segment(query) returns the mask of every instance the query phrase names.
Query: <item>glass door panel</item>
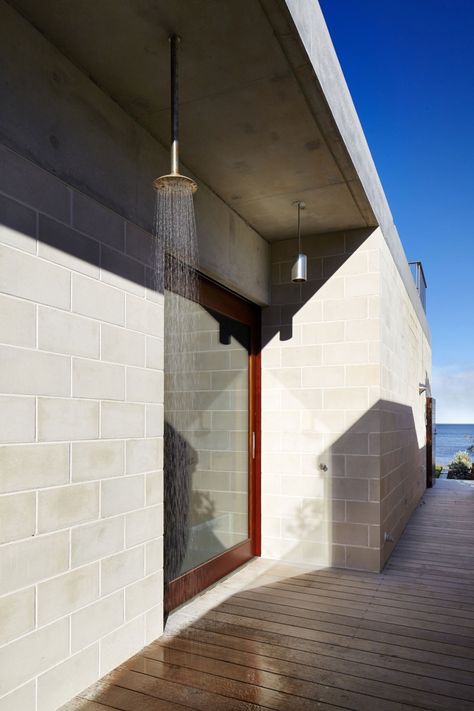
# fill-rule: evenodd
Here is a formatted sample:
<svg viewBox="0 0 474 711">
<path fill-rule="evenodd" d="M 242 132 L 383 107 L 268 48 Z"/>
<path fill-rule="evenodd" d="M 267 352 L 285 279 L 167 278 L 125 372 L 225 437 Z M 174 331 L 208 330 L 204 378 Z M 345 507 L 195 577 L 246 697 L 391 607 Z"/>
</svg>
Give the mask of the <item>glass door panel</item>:
<svg viewBox="0 0 474 711">
<path fill-rule="evenodd" d="M 222 312 L 227 309 L 194 302 L 170 291 L 165 291 L 165 475 L 164 488 L 165 510 L 165 584 L 176 593 L 176 581 L 181 581 L 178 595 L 168 606 L 168 610 L 219 577 L 219 570 L 226 572 L 226 552 L 229 563 L 238 549 L 249 558 L 253 554 L 251 522 L 248 515 L 254 508 L 250 486 L 254 452 L 249 452 L 249 443 L 255 441 L 251 422 L 252 376 L 252 325 Z"/>
</svg>

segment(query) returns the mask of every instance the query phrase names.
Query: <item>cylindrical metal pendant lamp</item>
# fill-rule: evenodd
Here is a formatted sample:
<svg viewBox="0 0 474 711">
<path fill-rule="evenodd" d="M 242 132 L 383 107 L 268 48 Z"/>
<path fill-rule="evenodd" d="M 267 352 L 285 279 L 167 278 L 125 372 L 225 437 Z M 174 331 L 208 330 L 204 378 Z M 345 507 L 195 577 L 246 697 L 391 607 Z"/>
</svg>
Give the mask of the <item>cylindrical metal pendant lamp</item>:
<svg viewBox="0 0 474 711">
<path fill-rule="evenodd" d="M 291 272 L 291 277 L 293 282 L 298 283 L 307 282 L 307 256 L 302 252 L 301 241 L 301 210 L 305 209 L 305 203 L 301 201 L 297 201 L 296 203 L 298 211 L 298 253 L 293 264 Z"/>
</svg>

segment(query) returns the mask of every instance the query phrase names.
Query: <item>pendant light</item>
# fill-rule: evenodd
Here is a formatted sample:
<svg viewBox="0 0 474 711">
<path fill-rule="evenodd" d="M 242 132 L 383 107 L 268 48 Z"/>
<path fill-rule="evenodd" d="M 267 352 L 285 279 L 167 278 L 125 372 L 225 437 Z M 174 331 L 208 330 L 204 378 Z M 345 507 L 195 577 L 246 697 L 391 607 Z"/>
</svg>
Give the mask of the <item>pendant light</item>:
<svg viewBox="0 0 474 711">
<path fill-rule="evenodd" d="M 302 252 L 301 241 L 301 210 L 305 209 L 306 205 L 303 201 L 297 201 L 294 203 L 297 207 L 298 215 L 297 221 L 298 239 L 298 253 L 293 264 L 291 272 L 291 277 L 293 282 L 298 283 L 307 282 L 307 256 Z"/>
</svg>

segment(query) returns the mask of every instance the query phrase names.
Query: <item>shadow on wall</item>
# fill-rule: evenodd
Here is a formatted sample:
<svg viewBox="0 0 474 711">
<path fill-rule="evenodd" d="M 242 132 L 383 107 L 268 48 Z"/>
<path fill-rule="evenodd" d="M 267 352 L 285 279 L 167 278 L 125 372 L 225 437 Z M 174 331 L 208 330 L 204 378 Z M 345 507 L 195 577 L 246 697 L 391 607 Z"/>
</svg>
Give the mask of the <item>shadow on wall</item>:
<svg viewBox="0 0 474 711">
<path fill-rule="evenodd" d="M 294 337 L 294 318 L 321 290 L 329 292 L 329 282 L 352 256 L 360 246 L 364 244 L 377 228 L 368 228 L 327 234 L 306 236 L 302 240 L 302 250 L 308 256 L 307 269 L 307 283 L 292 283 L 291 278 L 291 269 L 297 249 L 297 240 L 286 240 L 272 244 L 272 306 L 262 309 L 262 349 L 278 334 L 280 342 L 289 341 Z"/>
<path fill-rule="evenodd" d="M 425 490 L 426 484 L 426 447 L 418 445 L 418 436 L 411 407 L 381 399 L 340 436 L 325 435 L 331 442 L 318 452 L 305 454 L 306 465 L 305 472 L 292 487 L 292 475 L 282 476 L 280 501 L 275 501 L 275 507 L 284 505 L 280 512 L 281 540 L 272 542 L 278 546 L 279 555 L 270 556 L 291 562 L 325 567 L 329 566 L 378 571 L 383 568 Z M 275 516 L 267 499 L 267 508 L 263 510 L 264 517 Z M 304 476 L 308 487 L 304 495 L 302 480 Z M 307 433 L 308 442 L 313 434 Z"/>
<path fill-rule="evenodd" d="M 164 283 L 163 250 L 161 240 L 155 240 L 150 233 L 130 222 L 93 199 L 66 185 L 38 167 L 32 168 L 30 162 L 8 151 L 6 157 L 13 162 L 5 167 L 13 176 L 12 181 L 19 176 L 28 184 L 28 175 L 33 185 L 32 191 L 44 189 L 44 213 L 30 208 L 5 195 L 0 195 L 0 227 L 3 233 L 0 242 L 19 249 L 34 256 L 36 252 L 35 241 L 39 242 L 37 256 L 95 279 L 109 274 L 141 287 L 163 293 Z M 149 202 L 146 222 L 153 224 L 153 196 Z M 124 286 L 126 291 L 133 289 L 116 280 L 108 282 L 119 287 Z M 12 195 L 17 193 L 16 185 L 12 185 Z"/>
</svg>

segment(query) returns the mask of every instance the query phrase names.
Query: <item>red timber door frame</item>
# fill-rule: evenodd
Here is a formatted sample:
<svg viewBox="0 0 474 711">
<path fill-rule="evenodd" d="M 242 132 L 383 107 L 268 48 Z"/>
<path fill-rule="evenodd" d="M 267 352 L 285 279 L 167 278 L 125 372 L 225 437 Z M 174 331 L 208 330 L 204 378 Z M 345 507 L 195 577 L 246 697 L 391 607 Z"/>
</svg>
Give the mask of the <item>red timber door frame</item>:
<svg viewBox="0 0 474 711">
<path fill-rule="evenodd" d="M 435 455 L 436 447 L 436 400 L 431 397 L 426 397 L 426 473 L 427 479 L 426 483 L 428 488 L 433 487 L 436 483 L 436 459 Z"/>
<path fill-rule="evenodd" d="M 198 300 L 201 305 L 241 323 L 249 327 L 250 339 L 248 370 L 249 385 L 248 442 L 248 507 L 249 537 L 244 541 L 223 552 L 171 581 L 165 587 L 165 614 L 169 612 L 254 557 L 261 555 L 261 308 L 230 291 L 198 272 L 199 290 Z"/>
</svg>

